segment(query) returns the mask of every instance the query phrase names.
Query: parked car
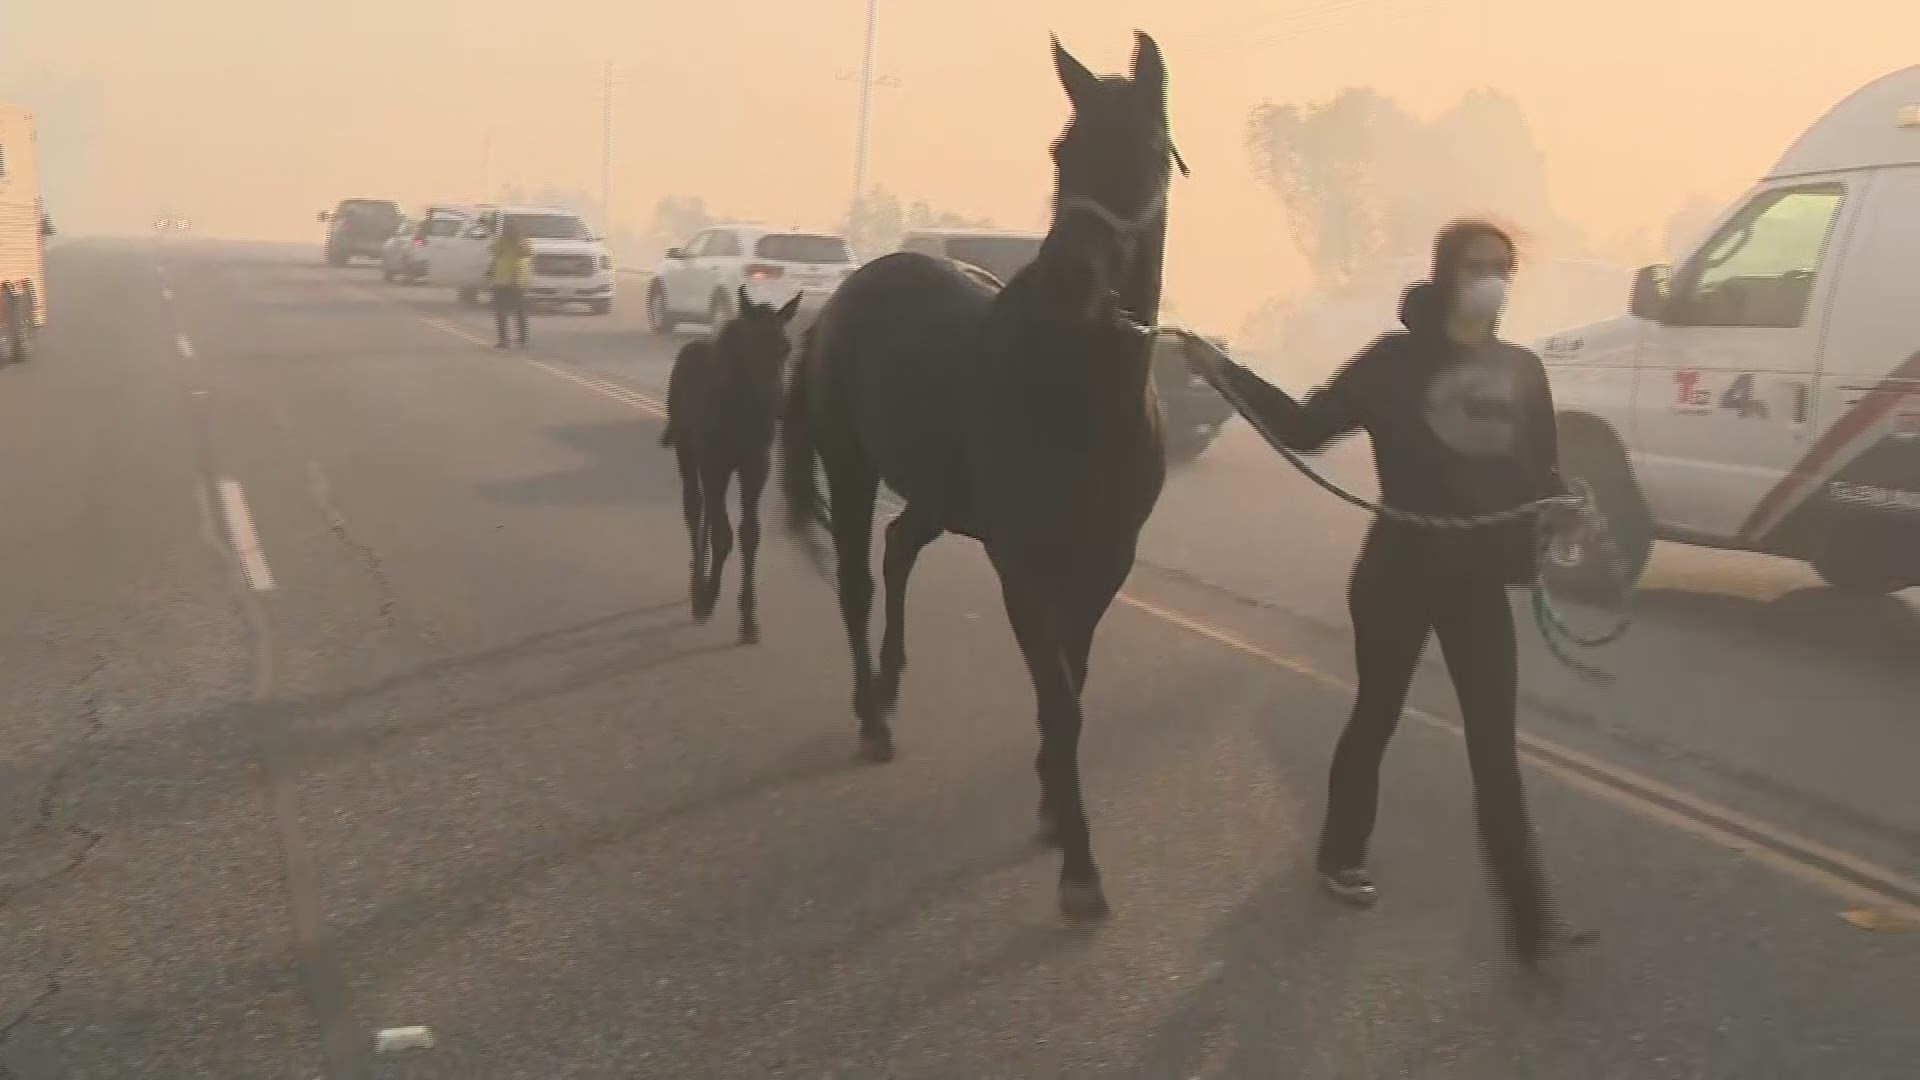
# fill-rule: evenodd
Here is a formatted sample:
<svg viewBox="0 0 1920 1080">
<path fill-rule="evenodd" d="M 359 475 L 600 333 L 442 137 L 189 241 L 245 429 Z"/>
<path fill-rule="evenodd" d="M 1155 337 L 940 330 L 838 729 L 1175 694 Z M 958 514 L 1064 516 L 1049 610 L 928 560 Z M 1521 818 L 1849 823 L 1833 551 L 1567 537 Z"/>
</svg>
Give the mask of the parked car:
<svg viewBox="0 0 1920 1080">
<path fill-rule="evenodd" d="M 460 204 L 434 204 L 425 208 L 418 218 L 404 222 L 401 230 L 383 246 L 382 270 L 385 280 L 415 283 L 429 279 L 435 251 L 442 251 L 470 225 L 474 216 L 473 208 Z"/>
<path fill-rule="evenodd" d="M 801 292 L 803 315 L 819 309 L 857 265 L 847 238 L 833 234 L 769 229 L 758 225 L 736 224 L 712 227 L 666 253 L 665 260 L 647 286 L 649 326 L 657 333 L 668 333 L 684 321 L 702 321 L 714 326 L 732 315 L 739 289 L 744 287 L 756 302 L 781 306 Z"/>
<path fill-rule="evenodd" d="M 414 265 L 413 248 L 419 223 L 410 218 L 403 218 L 393 235 L 382 245 L 381 258 L 382 279 L 389 282 L 412 279 Z"/>
<path fill-rule="evenodd" d="M 1189 365 L 1177 336 L 1164 319 L 1153 343 L 1153 377 L 1162 408 L 1167 458 L 1172 465 L 1196 459 L 1214 440 L 1222 426 L 1235 414 L 1231 406 Z M 927 229 L 910 231 L 902 240 L 901 249 L 953 260 L 963 267 L 1003 284 L 1036 257 L 1044 236 L 991 230 Z M 1225 352 L 1229 344 L 1222 338 L 1206 335 L 1206 339 Z"/>
<path fill-rule="evenodd" d="M 600 236 L 575 212 L 559 207 L 478 207 L 470 224 L 436 248 L 430 248 L 429 281 L 454 288 L 463 304 L 478 304 L 490 291 L 487 275 L 491 245 L 506 220 L 513 220 L 534 249 L 526 295 L 529 306 L 555 308 L 574 303 L 585 304 L 594 315 L 609 314 L 615 297 L 615 272 L 612 254 Z"/>
<path fill-rule="evenodd" d="M 316 219 L 328 225 L 324 248 L 326 261 L 331 265 L 345 266 L 355 257 L 381 260 L 384 245 L 394 234 L 403 217 L 399 205 L 392 200 L 351 198 L 342 200 L 332 212 L 320 212 Z"/>
</svg>

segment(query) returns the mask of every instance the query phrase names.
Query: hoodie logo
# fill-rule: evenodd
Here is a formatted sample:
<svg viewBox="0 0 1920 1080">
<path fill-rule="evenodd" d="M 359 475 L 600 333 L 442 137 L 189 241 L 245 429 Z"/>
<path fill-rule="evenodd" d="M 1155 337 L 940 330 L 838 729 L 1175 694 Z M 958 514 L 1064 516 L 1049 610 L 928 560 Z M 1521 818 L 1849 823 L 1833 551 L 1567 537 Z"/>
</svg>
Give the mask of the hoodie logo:
<svg viewBox="0 0 1920 1080">
<path fill-rule="evenodd" d="M 1443 445 L 1457 453 L 1478 457 L 1508 454 L 1515 448 L 1519 410 L 1517 381 L 1511 367 L 1494 360 L 1474 360 L 1449 366 L 1433 376 L 1426 390 L 1425 417 L 1430 428 Z"/>
</svg>

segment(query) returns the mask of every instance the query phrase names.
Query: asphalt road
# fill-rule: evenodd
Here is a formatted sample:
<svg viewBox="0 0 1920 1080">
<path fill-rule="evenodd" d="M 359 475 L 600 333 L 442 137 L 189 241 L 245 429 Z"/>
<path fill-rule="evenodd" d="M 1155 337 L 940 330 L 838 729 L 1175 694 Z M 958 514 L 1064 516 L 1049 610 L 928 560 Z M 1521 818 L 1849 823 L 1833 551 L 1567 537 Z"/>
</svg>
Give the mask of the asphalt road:
<svg viewBox="0 0 1920 1080">
<path fill-rule="evenodd" d="M 1343 579 L 1361 521 L 1308 490 L 1238 427 L 1169 485 L 1139 568 L 1097 641 L 1083 754 L 1097 848 L 1118 917 L 1088 933 L 1053 917 L 1054 860 L 1032 848 L 1032 700 L 983 558 L 962 540 L 935 545 L 914 580 L 898 762 L 856 766 L 844 644 L 829 590 L 774 536 L 762 562 L 764 645 L 734 647 L 730 585 L 714 625 L 688 625 L 677 484 L 654 436 L 673 342 L 642 333 L 635 289 L 612 317 L 538 317 L 531 354 L 495 353 L 485 319 L 428 290 L 381 286 L 372 268 L 328 270 L 309 249 L 68 241 L 52 255 L 52 324 L 34 361 L 0 370 L 0 635 L 0 1077 L 1220 1077 L 1912 1077 L 1920 1060 L 1920 793 L 1914 699 L 1920 619 L 1909 600 L 1847 601 L 1774 561 L 1661 551 L 1632 637 L 1604 657 L 1621 681 L 1593 688 L 1528 655 L 1530 792 L 1560 895 L 1603 940 L 1542 980 L 1503 959 L 1471 844 L 1466 772 L 1442 672 L 1427 672 L 1388 764 L 1375 864 L 1386 899 L 1357 916 L 1321 898 L 1309 873 L 1325 763 L 1347 703 Z M 433 1046 L 380 1052 L 376 1032 L 420 1024 Z M 1329 462 L 1344 477 L 1364 476 L 1364 446 Z"/>
</svg>

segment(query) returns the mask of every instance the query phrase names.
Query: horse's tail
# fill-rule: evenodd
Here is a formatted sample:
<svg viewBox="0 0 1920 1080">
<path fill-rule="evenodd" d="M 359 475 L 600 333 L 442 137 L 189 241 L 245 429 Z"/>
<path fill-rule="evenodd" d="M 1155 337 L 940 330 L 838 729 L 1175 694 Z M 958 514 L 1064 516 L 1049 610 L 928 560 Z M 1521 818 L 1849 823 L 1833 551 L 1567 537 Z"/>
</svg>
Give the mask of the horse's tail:
<svg viewBox="0 0 1920 1080">
<path fill-rule="evenodd" d="M 818 450 L 812 423 L 810 373 L 817 344 L 817 322 L 804 331 L 799 357 L 788 380 L 780 428 L 781 477 L 789 534 L 800 544 L 823 577 L 827 573 L 828 559 L 819 532 L 832 530 L 831 511 L 817 483 Z"/>
<path fill-rule="evenodd" d="M 658 444 L 663 447 L 669 447 L 674 445 L 676 437 L 676 432 L 671 411 L 669 411 L 667 422 L 659 437 Z"/>
</svg>

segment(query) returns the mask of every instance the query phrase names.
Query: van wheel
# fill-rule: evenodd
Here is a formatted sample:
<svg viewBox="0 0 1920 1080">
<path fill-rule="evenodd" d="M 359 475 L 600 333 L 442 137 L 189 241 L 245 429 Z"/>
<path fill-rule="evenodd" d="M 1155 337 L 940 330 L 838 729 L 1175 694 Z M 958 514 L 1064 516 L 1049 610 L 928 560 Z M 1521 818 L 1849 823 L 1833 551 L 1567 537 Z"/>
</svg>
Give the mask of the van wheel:
<svg viewBox="0 0 1920 1080">
<path fill-rule="evenodd" d="M 1812 562 L 1813 569 L 1830 586 L 1839 591 L 1863 595 L 1885 595 L 1898 592 L 1912 584 L 1903 577 L 1886 571 L 1872 562 L 1838 556 L 1825 556 Z"/>
<path fill-rule="evenodd" d="M 646 303 L 647 322 L 651 332 L 660 335 L 670 334 L 677 327 L 677 321 L 667 307 L 664 288 L 656 281 L 649 287 Z"/>
<path fill-rule="evenodd" d="M 1565 435 L 1561 465 L 1562 476 L 1570 491 L 1591 498 L 1597 515 L 1592 527 L 1575 534 L 1554 538 L 1543 555 L 1541 571 L 1549 587 L 1588 603 L 1619 603 L 1639 582 L 1651 554 L 1652 520 L 1623 449 L 1609 431 L 1574 428 Z"/>
</svg>

